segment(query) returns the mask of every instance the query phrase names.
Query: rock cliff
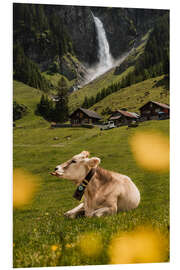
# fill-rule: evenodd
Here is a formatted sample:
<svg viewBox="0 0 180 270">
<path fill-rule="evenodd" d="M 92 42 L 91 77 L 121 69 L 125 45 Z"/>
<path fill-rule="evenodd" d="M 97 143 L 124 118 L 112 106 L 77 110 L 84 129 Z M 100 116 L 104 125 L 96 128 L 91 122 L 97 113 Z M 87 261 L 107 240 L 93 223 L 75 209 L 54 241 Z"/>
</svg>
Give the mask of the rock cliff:
<svg viewBox="0 0 180 270">
<path fill-rule="evenodd" d="M 147 30 L 151 28 L 157 17 L 162 15 L 167 11 L 161 10 L 122 8 L 88 7 L 82 6 L 48 5 L 19 4 L 13 4 L 14 16 L 13 17 L 14 27 L 13 33 L 14 37 L 14 44 L 20 44 L 22 47 L 26 56 L 37 64 L 41 71 L 54 69 L 66 76 L 70 80 L 80 77 L 81 78 L 85 77 L 86 72 L 86 68 L 97 62 L 98 46 L 97 35 L 92 12 L 101 20 L 104 26 L 109 44 L 111 53 L 115 59 L 127 52 L 133 47 L 137 39 L 144 34 Z"/>
</svg>

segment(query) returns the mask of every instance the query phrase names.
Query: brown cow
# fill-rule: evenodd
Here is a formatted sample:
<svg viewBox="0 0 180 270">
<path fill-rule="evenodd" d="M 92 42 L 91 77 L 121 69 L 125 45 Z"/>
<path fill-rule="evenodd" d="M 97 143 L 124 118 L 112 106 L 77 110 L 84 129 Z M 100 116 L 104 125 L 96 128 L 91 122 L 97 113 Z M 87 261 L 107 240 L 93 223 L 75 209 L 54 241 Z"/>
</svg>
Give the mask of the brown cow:
<svg viewBox="0 0 180 270">
<path fill-rule="evenodd" d="M 96 216 L 99 217 L 105 215 L 111 215 L 116 213 L 120 211 L 125 211 L 133 209 L 138 207 L 140 200 L 140 195 L 139 191 L 135 185 L 129 177 L 115 172 L 109 171 L 99 167 L 100 159 L 96 157 L 89 158 L 89 152 L 84 151 L 79 154 L 72 157 L 73 158 L 62 164 L 57 166 L 51 174 L 56 176 L 60 178 L 64 178 L 72 180 L 75 184 L 79 185 L 86 177 L 91 172 L 91 178 L 85 190 L 84 195 L 84 202 L 80 204 L 80 205 L 65 213 L 66 217 L 73 218 L 77 217 L 80 213 L 84 212 L 85 216 L 90 217 Z"/>
</svg>

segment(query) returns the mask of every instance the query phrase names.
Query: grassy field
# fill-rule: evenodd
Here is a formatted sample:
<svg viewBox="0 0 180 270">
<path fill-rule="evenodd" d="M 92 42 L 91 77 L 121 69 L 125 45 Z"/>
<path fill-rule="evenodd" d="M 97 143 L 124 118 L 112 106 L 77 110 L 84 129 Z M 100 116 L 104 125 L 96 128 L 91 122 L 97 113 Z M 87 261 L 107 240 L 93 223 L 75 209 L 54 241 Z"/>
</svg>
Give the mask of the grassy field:
<svg viewBox="0 0 180 270">
<path fill-rule="evenodd" d="M 23 128 L 18 128 L 18 121 L 17 126 L 14 130 L 14 168 L 22 168 L 35 175 L 40 177 L 41 181 L 40 189 L 35 196 L 32 203 L 23 208 L 14 210 L 14 267 L 31 267 L 65 265 L 82 265 L 105 264 L 109 263 L 109 259 L 107 249 L 111 238 L 113 234 L 119 231 L 129 231 L 138 225 L 148 223 L 158 228 L 162 231 L 168 234 L 169 219 L 169 179 L 168 174 L 157 174 L 148 172 L 137 165 L 133 157 L 129 143 L 129 138 L 134 135 L 137 129 L 127 129 L 127 127 L 118 128 L 102 132 L 97 128 L 92 129 L 72 128 L 50 129 L 47 123 L 43 123 L 35 128 L 27 123 L 28 118 L 24 117 L 24 121 L 20 120 L 19 124 Z M 75 187 L 69 180 L 59 180 L 51 176 L 49 172 L 57 165 L 83 150 L 89 150 L 91 155 L 101 158 L 101 166 L 107 169 L 116 171 L 130 176 L 138 187 L 141 193 L 141 202 L 138 208 L 132 211 L 120 213 L 113 216 L 89 219 L 87 218 L 79 218 L 75 220 L 68 220 L 62 214 L 79 203 L 72 197 Z M 86 232 L 90 232 L 101 233 L 103 241 L 103 251 L 101 255 L 92 257 L 84 256 L 80 251 L 76 243 L 80 234 Z M 158 130 L 163 134 L 168 135 L 169 127 L 169 120 L 162 121 L 152 121 L 141 123 L 137 131 L 147 131 Z M 52 247 L 58 247 L 55 252 Z M 66 136 L 70 136 L 70 140 L 67 140 Z M 42 120 L 37 119 L 37 123 Z M 53 139 L 58 136 L 58 140 Z"/>
</svg>

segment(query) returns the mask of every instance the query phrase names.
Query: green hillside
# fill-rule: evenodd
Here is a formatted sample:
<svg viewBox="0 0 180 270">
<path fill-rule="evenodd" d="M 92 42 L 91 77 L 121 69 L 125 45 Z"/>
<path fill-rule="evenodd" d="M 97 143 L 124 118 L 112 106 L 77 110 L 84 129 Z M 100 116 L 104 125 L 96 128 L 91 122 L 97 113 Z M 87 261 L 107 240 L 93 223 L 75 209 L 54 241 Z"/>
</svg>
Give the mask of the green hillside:
<svg viewBox="0 0 180 270">
<path fill-rule="evenodd" d="M 94 110 L 100 114 L 108 107 L 112 110 L 123 108 L 126 108 L 130 111 L 138 112 L 138 110 L 142 105 L 151 100 L 169 104 L 169 92 L 167 89 L 165 84 L 163 84 L 163 80 L 164 76 L 160 76 L 158 77 L 149 79 L 122 89 L 106 97 L 102 100 L 90 108 Z M 40 100 L 42 91 L 36 89 L 28 86 L 20 82 L 14 81 L 14 98 L 19 104 L 23 104 L 27 106 L 29 110 L 28 114 L 16 123 L 20 124 L 30 125 L 29 121 L 33 121 L 34 123 L 38 125 L 39 121 L 44 123 L 45 125 L 49 124 L 43 118 L 34 114 L 37 104 Z M 76 94 L 76 103 L 74 104 L 75 108 L 79 102 L 80 103 L 82 91 L 77 91 L 73 96 Z M 70 97 L 69 105 L 70 113 L 73 109 L 71 95 Z M 112 79 L 112 74 L 109 73 L 109 75 Z M 99 84 L 103 81 L 99 79 Z M 87 87 L 92 87 L 88 85 Z"/>
<path fill-rule="evenodd" d="M 28 113 L 21 119 L 16 121 L 16 125 L 18 126 L 29 127 L 34 128 L 39 126 L 40 125 L 45 125 L 45 126 L 49 125 L 47 121 L 45 121 L 42 117 L 35 115 L 35 111 L 36 109 L 37 103 L 39 103 L 42 93 L 42 91 L 35 88 L 33 88 L 23 83 L 17 81 L 13 81 L 13 101 L 14 99 L 17 103 L 22 104 L 28 107 Z"/>
<path fill-rule="evenodd" d="M 84 100 L 85 96 L 89 97 L 93 96 L 95 97 L 102 89 L 107 87 L 113 83 L 116 83 L 122 80 L 122 78 L 127 76 L 127 74 L 133 71 L 135 63 L 143 53 L 150 33 L 150 31 L 148 31 L 142 38 L 139 42 L 140 44 L 133 50 L 131 52 L 124 61 L 123 64 L 125 70 L 124 71 L 117 74 L 116 70 L 119 68 L 113 68 L 109 71 L 99 77 L 87 85 L 86 85 L 79 90 L 72 93 L 69 98 L 69 105 L 70 113 L 78 107 L 81 106 Z"/>
<path fill-rule="evenodd" d="M 159 76 L 161 77 L 152 78 L 130 86 L 122 89 L 104 98 L 104 99 L 97 103 L 92 107 L 90 108 L 101 114 L 102 111 L 107 107 L 108 107 L 113 110 L 123 108 L 127 108 L 129 111 L 138 112 L 138 109 L 147 102 L 151 100 L 169 104 L 169 92 L 164 84 L 162 84 L 164 76 Z"/>
<path fill-rule="evenodd" d="M 116 82 L 122 79 L 122 77 L 129 73 L 129 72 L 133 70 L 133 67 L 130 67 L 123 73 L 119 75 L 114 75 L 115 68 L 114 68 L 105 74 L 104 74 L 93 81 L 79 90 L 76 91 L 71 94 L 69 98 L 69 107 L 71 112 L 75 110 L 77 107 L 81 106 L 84 100 L 85 96 L 89 97 L 94 96 L 104 87 L 106 87 L 111 84 Z"/>
</svg>

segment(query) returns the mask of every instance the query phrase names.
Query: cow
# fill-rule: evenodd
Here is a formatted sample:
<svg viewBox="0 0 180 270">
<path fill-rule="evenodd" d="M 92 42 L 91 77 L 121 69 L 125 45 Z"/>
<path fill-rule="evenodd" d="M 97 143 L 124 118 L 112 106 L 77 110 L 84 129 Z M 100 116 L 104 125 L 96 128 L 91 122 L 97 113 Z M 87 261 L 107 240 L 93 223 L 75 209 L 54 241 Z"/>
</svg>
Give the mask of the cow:
<svg viewBox="0 0 180 270">
<path fill-rule="evenodd" d="M 81 153 L 74 156 L 69 160 L 57 166 L 51 174 L 59 178 L 63 178 L 71 180 L 78 186 L 86 179 L 86 186 L 84 193 L 84 198 L 83 202 L 76 207 L 71 210 L 67 211 L 64 215 L 69 218 L 75 218 L 82 214 L 83 214 L 87 217 L 100 217 L 106 215 L 112 215 L 117 213 L 120 211 L 126 211 L 137 208 L 140 202 L 140 192 L 136 186 L 128 176 L 101 168 L 99 165 L 101 161 L 99 157 L 93 157 L 89 158 L 90 153 L 87 151 L 82 151 Z"/>
</svg>

